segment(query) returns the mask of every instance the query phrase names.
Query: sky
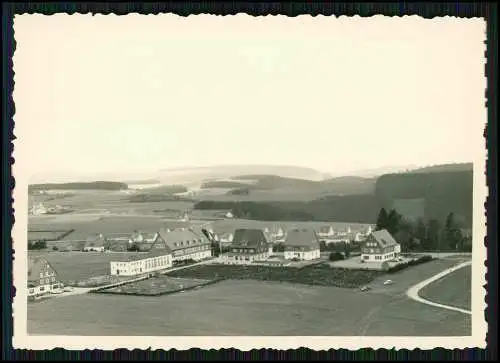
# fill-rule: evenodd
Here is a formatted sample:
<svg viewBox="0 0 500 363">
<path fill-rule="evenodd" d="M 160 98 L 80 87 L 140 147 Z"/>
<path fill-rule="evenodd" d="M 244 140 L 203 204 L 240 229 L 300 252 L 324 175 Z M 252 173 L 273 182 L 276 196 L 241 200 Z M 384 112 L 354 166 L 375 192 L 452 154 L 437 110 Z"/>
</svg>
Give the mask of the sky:
<svg viewBox="0 0 500 363">
<path fill-rule="evenodd" d="M 482 135 L 486 121 L 484 63 L 485 23 L 479 19 L 388 17 L 363 18 L 301 17 L 202 16 L 86 15 L 57 14 L 52 16 L 34 15 L 15 16 L 14 27 L 17 48 L 14 55 L 16 160 L 32 175 L 54 172 L 124 172 L 165 169 L 171 167 L 247 164 L 297 165 L 335 173 L 393 165 L 423 165 L 472 161 L 484 147 Z"/>
</svg>

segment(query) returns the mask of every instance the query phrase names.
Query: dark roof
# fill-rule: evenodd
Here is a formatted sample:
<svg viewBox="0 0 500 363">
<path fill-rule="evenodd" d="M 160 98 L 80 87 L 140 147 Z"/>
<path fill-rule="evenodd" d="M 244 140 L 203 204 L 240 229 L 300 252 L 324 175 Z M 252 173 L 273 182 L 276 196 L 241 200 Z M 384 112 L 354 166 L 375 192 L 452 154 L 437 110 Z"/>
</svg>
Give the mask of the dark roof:
<svg viewBox="0 0 500 363">
<path fill-rule="evenodd" d="M 392 236 L 386 229 L 381 229 L 383 230 L 378 230 L 371 233 L 373 237 L 382 247 L 386 247 L 393 246 L 398 244 L 396 241 Z"/>
<path fill-rule="evenodd" d="M 267 246 L 269 243 L 264 233 L 261 229 L 237 229 L 234 234 L 232 245 L 234 247 L 250 247 L 257 248 L 263 245 Z"/>
<path fill-rule="evenodd" d="M 287 234 L 286 243 L 285 241 L 286 246 L 303 247 L 315 247 L 319 248 L 319 242 L 316 234 L 313 230 L 302 228 L 294 228 L 296 229 L 289 230 Z"/>
</svg>

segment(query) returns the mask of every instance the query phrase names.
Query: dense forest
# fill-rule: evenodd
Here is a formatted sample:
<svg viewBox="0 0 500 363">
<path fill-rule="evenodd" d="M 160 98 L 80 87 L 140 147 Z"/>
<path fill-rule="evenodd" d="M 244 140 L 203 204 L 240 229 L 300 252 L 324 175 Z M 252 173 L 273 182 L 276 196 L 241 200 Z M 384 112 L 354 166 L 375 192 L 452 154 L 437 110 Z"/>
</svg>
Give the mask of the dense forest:
<svg viewBox="0 0 500 363">
<path fill-rule="evenodd" d="M 33 184 L 28 187 L 28 191 L 58 190 L 121 190 L 128 189 L 128 184 L 120 182 L 104 181 L 96 181 L 94 182 L 81 182 L 59 183 Z"/>
<path fill-rule="evenodd" d="M 369 223 L 374 223 L 377 213 L 381 208 L 392 209 L 395 204 L 403 206 L 405 201 L 413 205 L 415 200 L 420 200 L 423 207 L 423 213 L 422 218 L 427 221 L 433 219 L 444 220 L 449 213 L 454 213 L 456 219 L 461 221 L 465 227 L 470 227 L 472 223 L 472 169 L 464 171 L 434 171 L 427 173 L 417 172 L 383 175 L 376 182 L 374 194 L 345 195 L 332 195 L 308 202 L 233 202 L 201 201 L 195 204 L 195 209 L 216 210 L 226 209 L 231 211 L 235 217 L 262 220 L 301 220 L 334 221 Z"/>
</svg>

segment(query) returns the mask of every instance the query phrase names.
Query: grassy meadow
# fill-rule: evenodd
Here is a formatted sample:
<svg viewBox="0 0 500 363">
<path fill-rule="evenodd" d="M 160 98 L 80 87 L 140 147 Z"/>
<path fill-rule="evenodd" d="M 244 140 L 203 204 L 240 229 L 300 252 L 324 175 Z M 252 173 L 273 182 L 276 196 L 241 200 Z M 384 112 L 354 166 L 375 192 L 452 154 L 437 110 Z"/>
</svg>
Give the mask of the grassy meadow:
<svg viewBox="0 0 500 363">
<path fill-rule="evenodd" d="M 157 296 L 126 296 L 107 294 L 89 294 L 42 301 L 28 305 L 28 334 L 125 336 L 212 335 L 241 336 L 245 335 L 284 336 L 302 335 L 311 336 L 463 336 L 471 334 L 471 316 L 422 304 L 408 299 L 404 292 L 411 286 L 456 263 L 451 260 L 437 260 L 391 275 L 395 285 L 383 286 L 384 276 L 377 278 L 370 284 L 372 290 L 365 292 L 355 289 L 349 289 L 327 286 L 310 286 L 277 282 L 242 280 L 228 280 L 180 294 Z"/>
</svg>

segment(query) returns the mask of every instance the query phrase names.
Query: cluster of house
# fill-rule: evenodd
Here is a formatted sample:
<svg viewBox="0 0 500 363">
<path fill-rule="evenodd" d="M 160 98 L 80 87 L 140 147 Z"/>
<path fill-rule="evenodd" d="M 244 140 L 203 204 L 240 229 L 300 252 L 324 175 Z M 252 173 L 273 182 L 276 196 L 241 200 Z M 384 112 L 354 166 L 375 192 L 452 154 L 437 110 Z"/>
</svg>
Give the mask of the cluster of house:
<svg viewBox="0 0 500 363">
<path fill-rule="evenodd" d="M 221 255 L 219 261 L 225 264 L 251 264 L 267 261 L 273 254 L 273 243 L 280 241 L 285 243 L 284 260 L 295 260 L 310 261 L 320 258 L 320 242 L 325 235 L 306 228 L 292 228 L 285 233 L 280 227 L 272 230 L 264 229 L 237 229 L 229 236 L 220 236 L 209 228 L 180 228 L 176 229 L 162 229 L 157 233 L 148 235 L 138 232 L 128 237 L 127 243 L 135 243 L 140 247 L 137 251 L 118 255 L 119 257 L 110 262 L 110 274 L 117 276 L 132 276 L 161 271 L 171 268 L 175 262 L 187 260 L 198 261 L 212 257 L 212 241 L 222 242 L 230 239 L 229 252 Z M 394 259 L 402 252 L 400 246 L 387 230 L 370 231 L 361 244 L 361 262 L 382 262 Z M 39 295 L 61 287 L 56 281 L 56 274 L 54 270 L 46 260 L 41 258 L 31 258 L 28 275 L 28 296 Z M 86 242 L 85 251 L 104 251 L 108 242 L 101 234 Z"/>
<path fill-rule="evenodd" d="M 38 204 L 33 204 L 31 208 L 29 209 L 29 213 L 32 215 L 56 214 L 61 214 L 70 212 L 72 209 L 66 206 L 63 206 L 59 205 L 46 207 L 41 203 L 36 203 Z"/>
</svg>

